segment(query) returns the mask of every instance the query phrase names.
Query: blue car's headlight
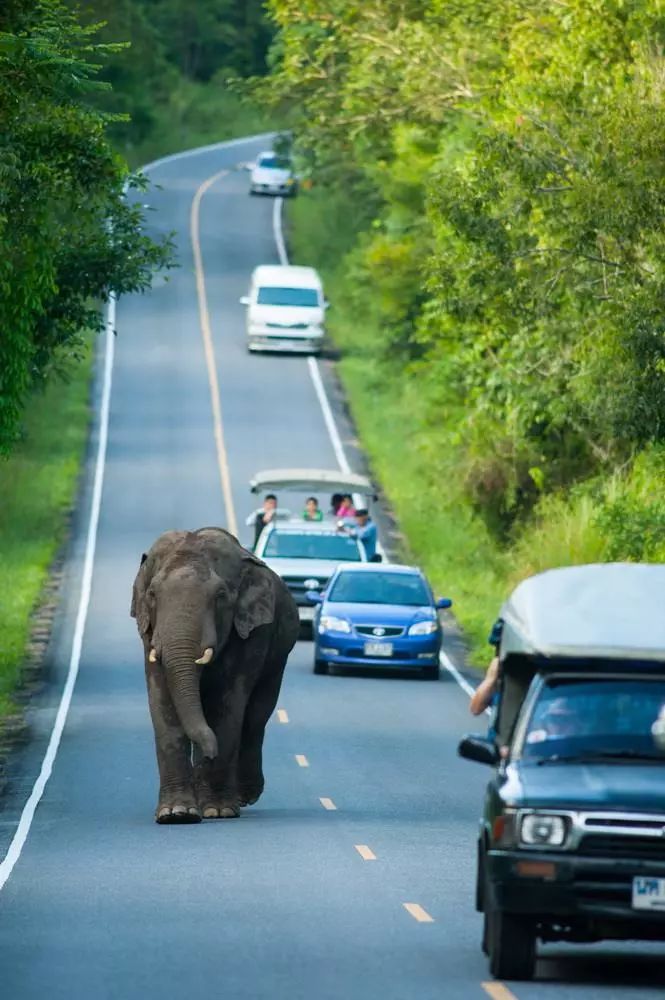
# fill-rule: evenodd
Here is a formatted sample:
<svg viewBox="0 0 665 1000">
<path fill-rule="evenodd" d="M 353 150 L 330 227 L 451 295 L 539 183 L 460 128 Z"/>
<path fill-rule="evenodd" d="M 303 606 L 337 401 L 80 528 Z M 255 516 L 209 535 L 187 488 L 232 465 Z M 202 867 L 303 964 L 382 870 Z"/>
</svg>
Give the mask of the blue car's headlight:
<svg viewBox="0 0 665 1000">
<path fill-rule="evenodd" d="M 322 633 L 328 632 L 351 633 L 351 624 L 345 619 L 329 615 L 322 615 L 319 624 L 319 632 Z"/>
<path fill-rule="evenodd" d="M 420 621 L 410 626 L 408 630 L 408 635 L 415 636 L 421 636 L 430 635 L 436 633 L 438 629 L 438 621 L 431 619 Z"/>
</svg>

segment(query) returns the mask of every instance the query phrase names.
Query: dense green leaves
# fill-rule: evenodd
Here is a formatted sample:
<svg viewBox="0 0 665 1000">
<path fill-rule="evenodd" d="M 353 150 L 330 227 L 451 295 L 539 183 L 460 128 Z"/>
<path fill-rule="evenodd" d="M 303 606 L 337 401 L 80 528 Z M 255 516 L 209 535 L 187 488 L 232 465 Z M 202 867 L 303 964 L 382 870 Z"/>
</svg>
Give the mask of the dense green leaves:
<svg viewBox="0 0 665 1000">
<path fill-rule="evenodd" d="M 13 0 L 0 14 L 0 369 L 0 452 L 8 450 L 18 431 L 21 411 L 31 390 L 78 355 L 84 330 L 99 327 L 98 300 L 106 301 L 112 289 L 120 294 L 147 288 L 154 268 L 167 265 L 170 254 L 168 243 L 154 244 L 141 232 L 141 212 L 125 199 L 126 169 L 106 138 L 107 119 L 90 103 L 99 85 L 96 62 L 109 50 L 94 43 L 94 28 L 83 28 L 59 0 Z"/>
<path fill-rule="evenodd" d="M 665 171 L 665 59 L 665 4 L 660 0 L 573 0 L 544 6 L 536 0 L 369 0 L 361 4 L 323 0 L 270 0 L 268 6 L 279 30 L 273 53 L 274 73 L 269 83 L 256 83 L 262 98 L 289 109 L 303 157 L 314 177 L 327 184 L 342 183 L 350 198 L 371 199 L 374 219 L 348 259 L 360 309 L 366 301 L 382 337 L 370 347 L 404 369 L 404 379 L 427 378 L 433 421 L 454 412 L 461 469 L 469 497 L 502 531 L 544 492 L 623 465 L 648 443 L 665 440 Z"/>
</svg>

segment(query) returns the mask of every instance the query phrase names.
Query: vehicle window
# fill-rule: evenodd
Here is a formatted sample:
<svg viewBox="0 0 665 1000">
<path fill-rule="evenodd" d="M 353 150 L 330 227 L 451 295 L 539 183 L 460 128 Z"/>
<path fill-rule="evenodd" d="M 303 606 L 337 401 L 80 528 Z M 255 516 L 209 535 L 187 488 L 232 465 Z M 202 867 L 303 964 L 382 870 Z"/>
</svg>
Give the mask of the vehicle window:
<svg viewBox="0 0 665 1000">
<path fill-rule="evenodd" d="M 291 168 L 291 164 L 288 158 L 280 157 L 273 154 L 267 154 L 258 158 L 257 165 L 263 168 L 271 169 L 290 170 Z"/>
<path fill-rule="evenodd" d="M 553 680 L 545 685 L 531 713 L 522 752 L 525 758 L 606 756 L 610 758 L 645 756 L 665 759 L 665 750 L 660 748 L 651 729 L 665 711 L 665 678 L 641 679 Z"/>
<path fill-rule="evenodd" d="M 315 307 L 319 305 L 318 290 L 310 288 L 298 288 L 267 286 L 263 286 L 258 288 L 257 303 L 261 305 L 304 307 Z"/>
<path fill-rule="evenodd" d="M 328 597 L 329 601 L 338 602 L 383 604 L 394 604 L 412 606 L 431 605 L 431 599 L 426 586 L 420 576 L 387 572 L 375 573 L 362 573 L 348 572 L 339 574 Z"/>
<path fill-rule="evenodd" d="M 310 532 L 299 534 L 295 532 L 286 532 L 272 531 L 263 552 L 263 557 L 277 557 L 301 559 L 311 559 L 360 562 L 361 558 L 357 542 L 353 538 L 340 534 L 320 533 Z"/>
</svg>

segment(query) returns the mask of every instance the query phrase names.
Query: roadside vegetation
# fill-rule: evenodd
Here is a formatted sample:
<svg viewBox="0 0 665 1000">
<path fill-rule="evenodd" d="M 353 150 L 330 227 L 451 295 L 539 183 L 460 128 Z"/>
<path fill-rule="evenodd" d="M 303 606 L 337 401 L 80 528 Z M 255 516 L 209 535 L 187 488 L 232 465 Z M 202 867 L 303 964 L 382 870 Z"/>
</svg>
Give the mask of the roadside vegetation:
<svg viewBox="0 0 665 1000">
<path fill-rule="evenodd" d="M 665 175 L 661 169 L 665 152 L 665 17 L 657 0 L 573 0 L 546 7 L 531 0 L 425 0 L 369 0 L 361 5 L 307 0 L 269 0 L 277 30 L 270 81 L 255 81 L 254 93 L 288 117 L 297 137 L 295 152 L 314 186 L 288 209 L 294 259 L 321 267 L 333 302 L 329 322 L 356 422 L 375 469 L 405 532 L 409 548 L 441 592 L 452 596 L 478 663 L 487 662 L 487 631 L 505 594 L 521 577 L 548 567 L 592 560 L 665 560 Z"/>
<path fill-rule="evenodd" d="M 259 0 L 201 0 L 195 5 L 180 0 L 3 0 L 0 11 L 0 448 L 0 719 L 13 710 L 12 694 L 19 679 L 34 611 L 66 533 L 67 517 L 75 500 L 90 415 L 88 402 L 92 353 L 104 305 L 112 288 L 120 294 L 147 289 L 153 270 L 170 266 L 170 240 L 154 243 L 143 234 L 141 210 L 124 197 L 124 186 L 141 187 L 144 182 L 127 171 L 162 154 L 264 128 L 260 115 L 237 94 L 232 79 L 263 72 L 270 31 Z"/>
<path fill-rule="evenodd" d="M 14 710 L 12 694 L 18 681 L 31 626 L 32 613 L 66 533 L 67 519 L 78 484 L 80 465 L 85 449 L 89 419 L 89 384 L 92 360 L 92 349 L 86 344 L 83 359 L 72 368 L 69 378 L 63 383 L 53 383 L 32 397 L 23 419 L 21 438 L 0 469 L 0 718 Z"/>
<path fill-rule="evenodd" d="M 254 103 L 241 97 L 239 82 L 249 75 L 262 75 L 266 70 L 266 54 L 273 33 L 261 0 L 139 0 L 68 0 L 88 24 L 99 24 L 98 39 L 112 44 L 122 40 L 127 43 L 108 54 L 100 75 L 113 89 L 100 96 L 99 106 L 115 114 L 123 113 L 124 119 L 111 122 L 109 134 L 114 146 L 134 169 L 162 155 L 242 135 L 249 135 L 274 127 L 274 120 Z"/>
</svg>

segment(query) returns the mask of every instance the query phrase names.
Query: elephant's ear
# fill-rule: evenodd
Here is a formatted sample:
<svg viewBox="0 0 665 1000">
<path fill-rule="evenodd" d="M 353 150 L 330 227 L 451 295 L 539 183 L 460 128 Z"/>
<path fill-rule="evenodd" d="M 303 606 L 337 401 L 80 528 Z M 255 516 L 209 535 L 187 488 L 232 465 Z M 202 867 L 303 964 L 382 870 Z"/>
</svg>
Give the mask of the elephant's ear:
<svg viewBox="0 0 665 1000">
<path fill-rule="evenodd" d="M 141 559 L 141 563 L 134 582 L 133 587 L 130 615 L 136 619 L 139 632 L 142 638 L 146 637 L 151 630 L 151 620 L 146 595 L 148 585 L 146 561 L 147 559 L 147 554 L 143 553 Z"/>
<path fill-rule="evenodd" d="M 254 628 L 273 622 L 275 610 L 275 593 L 272 575 L 268 567 L 255 557 L 248 553 L 243 558 L 243 566 L 234 615 L 234 625 L 241 638 L 246 639 Z"/>
</svg>

